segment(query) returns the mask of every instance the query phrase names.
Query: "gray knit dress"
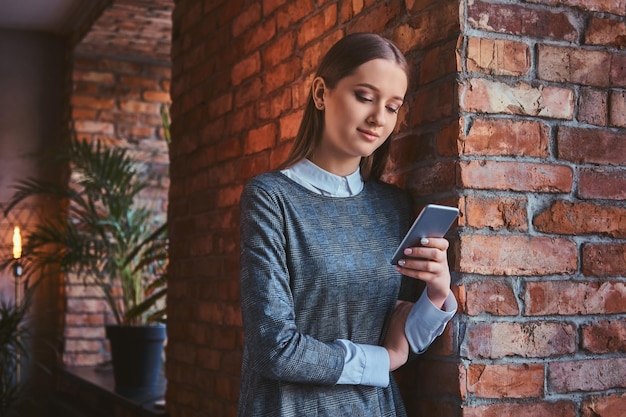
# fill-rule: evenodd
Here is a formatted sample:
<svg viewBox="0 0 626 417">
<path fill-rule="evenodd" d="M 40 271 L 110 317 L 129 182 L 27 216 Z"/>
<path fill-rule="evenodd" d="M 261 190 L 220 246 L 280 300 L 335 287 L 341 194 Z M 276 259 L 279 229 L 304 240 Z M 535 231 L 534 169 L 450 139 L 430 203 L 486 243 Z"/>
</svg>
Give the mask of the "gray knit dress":
<svg viewBox="0 0 626 417">
<path fill-rule="evenodd" d="M 412 216 L 409 194 L 389 184 L 374 181 L 366 182 L 363 191 L 356 196 L 341 198 L 318 195 L 276 171 L 255 177 L 245 186 L 241 200 L 241 248 L 240 269 L 241 299 L 245 341 L 244 346 L 239 407 L 239 417 L 281 416 L 351 416 L 406 416 L 395 380 L 386 388 L 357 385 L 336 385 L 343 370 L 344 349 L 332 341 L 342 338 L 361 344 L 380 345 L 392 310 L 398 298 L 414 301 L 417 297 L 415 280 L 401 277 L 390 263 L 391 256 L 409 226 Z"/>
</svg>

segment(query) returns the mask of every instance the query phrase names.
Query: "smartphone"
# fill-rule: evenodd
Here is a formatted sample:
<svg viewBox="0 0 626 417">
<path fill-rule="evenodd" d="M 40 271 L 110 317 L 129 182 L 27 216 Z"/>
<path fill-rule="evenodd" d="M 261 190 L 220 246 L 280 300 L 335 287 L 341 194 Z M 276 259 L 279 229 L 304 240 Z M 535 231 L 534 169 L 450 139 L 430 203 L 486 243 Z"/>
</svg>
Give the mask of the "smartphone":
<svg viewBox="0 0 626 417">
<path fill-rule="evenodd" d="M 429 204 L 424 207 L 418 216 L 395 252 L 391 260 L 391 264 L 397 264 L 398 260 L 404 256 L 403 252 L 405 248 L 410 247 L 419 246 L 420 238 L 437 237 L 443 237 L 459 214 L 458 208 L 433 204 Z"/>
</svg>

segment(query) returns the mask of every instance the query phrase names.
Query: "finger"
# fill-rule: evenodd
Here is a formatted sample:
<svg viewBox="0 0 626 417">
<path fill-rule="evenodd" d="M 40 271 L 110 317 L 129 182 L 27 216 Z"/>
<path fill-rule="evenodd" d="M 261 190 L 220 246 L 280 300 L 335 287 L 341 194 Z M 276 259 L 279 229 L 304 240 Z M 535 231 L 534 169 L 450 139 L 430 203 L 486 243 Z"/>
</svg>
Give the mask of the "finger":
<svg viewBox="0 0 626 417">
<path fill-rule="evenodd" d="M 449 242 L 447 239 L 443 238 L 423 238 L 420 240 L 420 244 L 424 247 L 429 247 L 434 248 L 445 251 L 447 250 L 449 246 Z"/>
</svg>

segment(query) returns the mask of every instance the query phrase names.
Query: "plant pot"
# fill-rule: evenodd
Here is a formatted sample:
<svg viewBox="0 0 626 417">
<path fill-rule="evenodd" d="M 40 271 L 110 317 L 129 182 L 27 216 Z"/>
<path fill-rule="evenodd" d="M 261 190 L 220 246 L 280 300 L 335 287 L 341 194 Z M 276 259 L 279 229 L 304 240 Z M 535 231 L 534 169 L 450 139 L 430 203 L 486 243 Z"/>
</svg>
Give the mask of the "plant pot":
<svg viewBox="0 0 626 417">
<path fill-rule="evenodd" d="M 121 326 L 113 325 L 106 327 L 106 335 L 110 343 L 114 377 L 116 391 L 123 394 L 133 395 L 154 392 L 157 388 L 161 379 L 161 370 L 164 344 L 166 337 L 166 327 L 162 325 L 136 326 Z"/>
</svg>

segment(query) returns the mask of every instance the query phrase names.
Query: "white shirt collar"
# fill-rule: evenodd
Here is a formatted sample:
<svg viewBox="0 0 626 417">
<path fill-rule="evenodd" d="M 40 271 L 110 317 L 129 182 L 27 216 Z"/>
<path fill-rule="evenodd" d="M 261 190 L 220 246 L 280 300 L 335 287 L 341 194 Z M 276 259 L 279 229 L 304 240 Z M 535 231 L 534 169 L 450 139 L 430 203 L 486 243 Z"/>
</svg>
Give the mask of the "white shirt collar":
<svg viewBox="0 0 626 417">
<path fill-rule="evenodd" d="M 307 188 L 319 194 L 336 197 L 344 197 L 356 195 L 363 189 L 363 181 L 360 172 L 360 167 L 356 171 L 349 175 L 344 177 L 333 174 L 319 167 L 306 158 L 297 163 L 281 171 L 285 175 Z"/>
</svg>

